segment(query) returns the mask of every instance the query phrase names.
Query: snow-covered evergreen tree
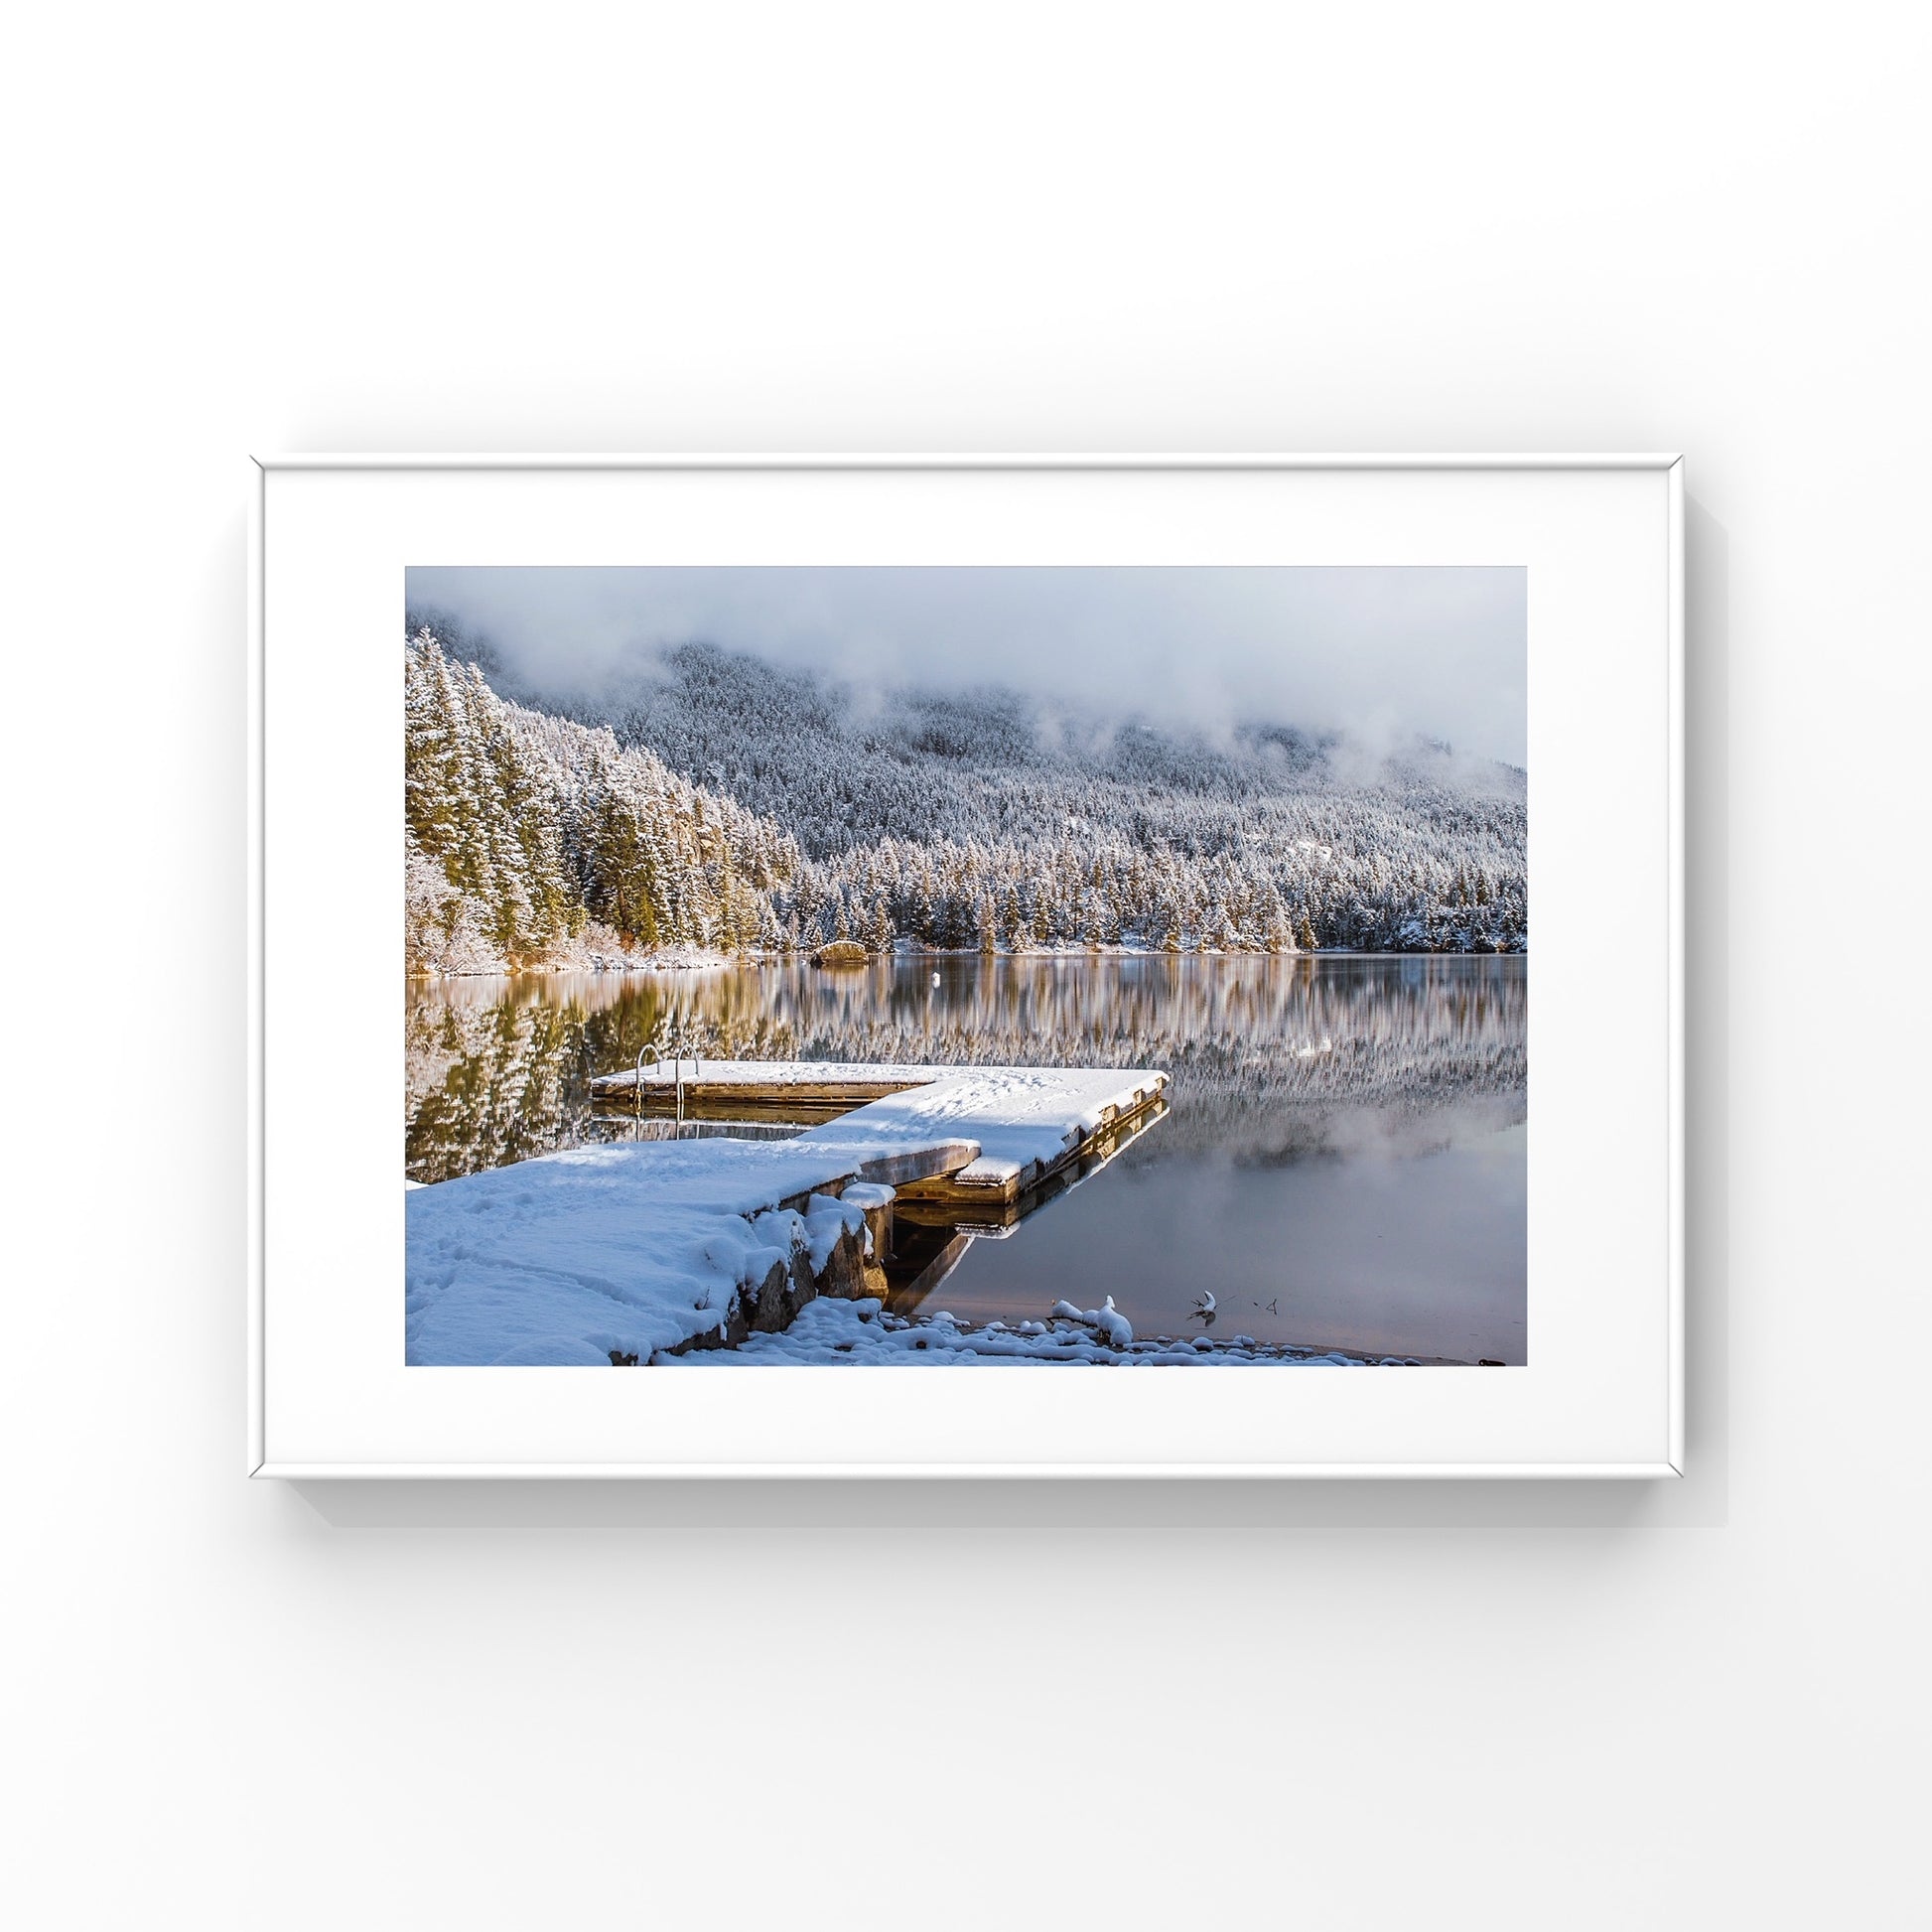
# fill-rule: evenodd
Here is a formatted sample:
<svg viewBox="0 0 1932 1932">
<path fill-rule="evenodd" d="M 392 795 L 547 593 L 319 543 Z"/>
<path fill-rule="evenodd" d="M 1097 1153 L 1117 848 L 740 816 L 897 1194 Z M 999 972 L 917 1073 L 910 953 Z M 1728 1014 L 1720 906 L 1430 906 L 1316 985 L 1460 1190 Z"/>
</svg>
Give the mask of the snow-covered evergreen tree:
<svg viewBox="0 0 1932 1932">
<path fill-rule="evenodd" d="M 919 946 L 1010 950 L 1127 944 L 1158 951 L 1279 952 L 1319 947 L 1448 951 L 1521 950 L 1527 943 L 1526 789 L 1520 770 L 1463 764 L 1427 743 L 1373 767 L 1336 741 L 1259 726 L 1218 745 L 1134 724 L 1109 735 L 1044 722 L 1013 692 L 942 696 L 901 690 L 861 709 L 831 684 L 703 645 L 669 651 L 630 692 L 601 703 L 553 697 L 512 684 L 490 657 L 460 663 L 434 626 L 408 630 L 404 665 L 407 942 L 412 971 L 467 971 L 605 961 L 668 946 L 768 951 L 853 936 L 878 951 L 901 935 Z"/>
</svg>

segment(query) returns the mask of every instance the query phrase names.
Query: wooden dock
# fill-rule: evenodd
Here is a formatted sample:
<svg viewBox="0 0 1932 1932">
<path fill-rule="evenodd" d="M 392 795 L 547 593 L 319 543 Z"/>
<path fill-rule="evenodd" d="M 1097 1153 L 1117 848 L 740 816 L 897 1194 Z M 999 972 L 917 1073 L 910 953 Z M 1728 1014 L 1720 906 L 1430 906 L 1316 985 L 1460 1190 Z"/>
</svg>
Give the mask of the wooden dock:
<svg viewBox="0 0 1932 1932">
<path fill-rule="evenodd" d="M 918 1203 L 1010 1224 L 1030 1195 L 1083 1162 L 1102 1161 L 1165 1110 L 1166 1074 L 1157 1070 L 781 1061 L 687 1061 L 602 1075 L 593 1081 L 594 1098 L 655 1115 L 674 1106 L 689 1114 L 816 1122 L 798 1142 L 875 1147 L 875 1164 L 905 1156 L 906 1177 L 894 1183 L 909 1208 Z M 934 1173 L 934 1155 L 944 1145 L 944 1166 Z M 886 1177 L 874 1165 L 868 1177 Z"/>
<path fill-rule="evenodd" d="M 706 1063 L 700 1081 L 727 1097 L 736 1115 L 761 1114 L 767 1130 L 805 1095 L 871 1095 L 801 1134 L 643 1137 L 644 1107 L 665 1086 L 678 1104 L 674 1070 L 601 1081 L 603 1098 L 638 1109 L 635 1143 L 580 1146 L 406 1192 L 405 1358 L 411 1365 L 636 1365 L 784 1330 L 807 1303 L 823 1295 L 915 1305 L 941 1283 L 977 1235 L 995 1235 L 1052 1189 L 1077 1184 L 1165 1109 L 1166 1075 L 1150 1070 L 928 1066 L 828 1067 L 818 1063 Z M 894 1219 L 904 1201 L 903 1243 Z"/>
</svg>

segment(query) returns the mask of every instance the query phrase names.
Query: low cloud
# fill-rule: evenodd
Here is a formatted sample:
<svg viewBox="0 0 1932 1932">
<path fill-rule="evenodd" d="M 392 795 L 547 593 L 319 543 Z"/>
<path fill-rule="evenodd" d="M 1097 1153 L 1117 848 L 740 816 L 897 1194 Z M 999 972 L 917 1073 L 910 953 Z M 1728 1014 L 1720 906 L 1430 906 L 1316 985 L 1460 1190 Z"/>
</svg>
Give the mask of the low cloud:
<svg viewBox="0 0 1932 1932">
<path fill-rule="evenodd" d="M 1149 721 L 1220 736 L 1243 724 L 1270 723 L 1345 733 L 1373 757 L 1417 734 L 1448 743 L 1466 758 L 1525 762 L 1527 572 L 1519 567 L 478 567 L 411 568 L 406 589 L 410 606 L 440 609 L 490 642 L 519 680 L 540 691 L 594 695 L 634 680 L 662 648 L 699 640 L 838 677 L 860 692 L 904 684 L 942 691 L 1008 685 L 1079 716 Z"/>
</svg>

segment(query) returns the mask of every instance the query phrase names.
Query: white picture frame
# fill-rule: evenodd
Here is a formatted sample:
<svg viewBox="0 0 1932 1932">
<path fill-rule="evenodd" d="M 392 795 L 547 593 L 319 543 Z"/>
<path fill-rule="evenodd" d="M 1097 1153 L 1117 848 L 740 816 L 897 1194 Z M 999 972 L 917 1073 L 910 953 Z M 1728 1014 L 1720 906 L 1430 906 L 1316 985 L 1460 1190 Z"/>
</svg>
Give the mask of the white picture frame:
<svg viewBox="0 0 1932 1932">
<path fill-rule="evenodd" d="M 249 1282 L 247 1470 L 257 1476 L 732 1476 L 1652 1477 L 1684 1471 L 1684 507 L 1682 459 L 1674 455 L 1208 455 L 1144 456 L 284 456 L 255 460 L 249 555 Z M 1531 853 L 1538 960 L 1531 1048 L 1530 1366 L 1504 1371 L 1330 1376 L 1021 1375 L 989 1370 L 838 1377 L 813 1368 L 642 1378 L 633 1377 L 403 1367 L 395 981 L 400 917 L 399 763 L 391 646 L 409 563 L 1114 561 L 1524 563 L 1529 571 Z M 1590 882 L 1613 877 L 1632 919 L 1615 935 L 1590 930 Z"/>
</svg>

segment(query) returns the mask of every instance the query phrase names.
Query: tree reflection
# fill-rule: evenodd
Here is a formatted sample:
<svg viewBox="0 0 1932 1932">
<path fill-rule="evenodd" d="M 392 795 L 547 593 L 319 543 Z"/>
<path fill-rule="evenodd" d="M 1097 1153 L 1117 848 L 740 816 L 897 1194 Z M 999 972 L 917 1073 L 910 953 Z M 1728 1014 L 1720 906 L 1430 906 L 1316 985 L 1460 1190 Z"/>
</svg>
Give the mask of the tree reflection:
<svg viewBox="0 0 1932 1932">
<path fill-rule="evenodd" d="M 1130 1163 L 1211 1144 L 1267 1161 L 1320 1151 L 1336 1110 L 1366 1106 L 1419 1124 L 1475 1101 L 1500 1121 L 1522 1118 L 1526 1104 L 1527 960 L 1521 957 L 1390 956 L 907 956 L 835 973 L 790 964 L 654 975 L 544 975 L 408 984 L 406 991 L 406 1158 L 409 1176 L 426 1182 L 500 1165 L 600 1135 L 590 1077 L 633 1064 L 644 1045 L 678 1035 L 703 1036 L 706 1057 L 1162 1067 L 1171 1074 L 1173 1113 L 1157 1140 L 1122 1157 Z"/>
</svg>

